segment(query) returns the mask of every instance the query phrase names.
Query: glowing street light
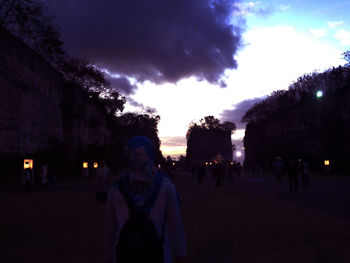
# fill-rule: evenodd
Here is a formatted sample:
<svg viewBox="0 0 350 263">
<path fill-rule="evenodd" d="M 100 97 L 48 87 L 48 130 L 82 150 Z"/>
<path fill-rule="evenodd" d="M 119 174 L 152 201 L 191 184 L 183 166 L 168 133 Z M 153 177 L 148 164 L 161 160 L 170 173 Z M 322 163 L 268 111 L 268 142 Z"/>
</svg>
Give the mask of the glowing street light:
<svg viewBox="0 0 350 263">
<path fill-rule="evenodd" d="M 317 90 L 316 96 L 317 98 L 321 98 L 323 95 L 323 91 L 319 90 L 318 92 Z"/>
</svg>

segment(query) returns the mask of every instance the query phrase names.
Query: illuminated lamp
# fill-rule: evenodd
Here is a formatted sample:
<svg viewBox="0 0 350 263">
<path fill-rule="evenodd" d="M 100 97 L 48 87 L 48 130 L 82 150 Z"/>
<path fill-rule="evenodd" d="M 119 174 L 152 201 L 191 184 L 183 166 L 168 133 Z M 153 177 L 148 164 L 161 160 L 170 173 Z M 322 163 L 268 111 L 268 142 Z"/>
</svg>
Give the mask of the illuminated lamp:
<svg viewBox="0 0 350 263">
<path fill-rule="evenodd" d="M 31 159 L 24 159 L 24 169 L 30 168 L 28 169 L 33 169 L 33 160 Z"/>
<path fill-rule="evenodd" d="M 205 162 L 206 165 L 208 165 L 208 162 Z"/>
<path fill-rule="evenodd" d="M 324 160 L 324 164 L 325 166 L 329 166 L 330 165 L 330 161 L 328 160 Z"/>
<path fill-rule="evenodd" d="M 88 168 L 88 162 L 83 162 L 83 168 Z"/>
<path fill-rule="evenodd" d="M 320 90 L 318 90 L 316 94 L 317 99 L 318 98 L 321 98 L 323 96 L 323 92 Z"/>
<path fill-rule="evenodd" d="M 173 161 L 172 165 L 175 166 L 175 163 Z"/>
<path fill-rule="evenodd" d="M 94 162 L 93 165 L 94 168 L 98 168 L 98 162 Z"/>
</svg>

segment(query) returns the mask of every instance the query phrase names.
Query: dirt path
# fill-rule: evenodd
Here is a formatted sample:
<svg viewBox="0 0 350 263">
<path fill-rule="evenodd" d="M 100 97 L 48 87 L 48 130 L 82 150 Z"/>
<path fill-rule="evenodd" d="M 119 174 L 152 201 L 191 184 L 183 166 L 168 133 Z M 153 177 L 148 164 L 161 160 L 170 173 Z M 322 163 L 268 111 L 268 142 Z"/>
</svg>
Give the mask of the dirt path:
<svg viewBox="0 0 350 263">
<path fill-rule="evenodd" d="M 326 187 L 329 192 L 320 198 L 329 197 L 325 202 L 320 202 L 318 194 L 323 193 L 324 185 L 329 186 L 330 181 L 320 180 L 318 189 L 314 183 L 314 190 L 308 192 L 300 191 L 300 195 L 291 196 L 285 191 L 283 196 L 274 196 L 269 189 L 273 189 L 273 182 L 267 177 L 258 177 L 253 181 L 243 176 L 241 182 L 230 186 L 225 185 L 221 188 L 215 187 L 210 179 L 202 186 L 198 186 L 193 178 L 186 174 L 178 174 L 174 179 L 182 200 L 182 209 L 188 245 L 188 262 L 210 263 L 231 262 L 313 262 L 317 263 L 330 262 L 350 262 L 350 222 L 347 218 L 346 203 L 349 199 L 347 187 Z M 62 262 L 104 262 L 105 250 L 105 207 L 95 202 L 96 180 L 90 179 L 36 190 L 30 193 L 24 193 L 17 189 L 1 192 L 0 197 L 0 263 L 43 262 L 57 263 Z M 338 208 L 328 213 L 333 202 L 336 206 L 344 201 L 344 212 L 337 214 Z M 321 210 L 311 209 L 317 205 Z M 306 201 L 311 206 L 303 205 Z M 337 200 L 341 197 L 348 200 Z"/>
</svg>

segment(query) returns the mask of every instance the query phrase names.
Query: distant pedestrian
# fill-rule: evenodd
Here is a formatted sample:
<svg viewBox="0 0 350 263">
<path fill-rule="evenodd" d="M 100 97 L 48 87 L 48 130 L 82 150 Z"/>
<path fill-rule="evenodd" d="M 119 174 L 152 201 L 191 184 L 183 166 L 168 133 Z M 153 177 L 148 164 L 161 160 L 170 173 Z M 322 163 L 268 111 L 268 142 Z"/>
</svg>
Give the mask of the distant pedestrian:
<svg viewBox="0 0 350 263">
<path fill-rule="evenodd" d="M 201 185 L 204 177 L 205 177 L 206 173 L 206 166 L 203 164 L 199 164 L 197 170 L 198 184 Z"/>
<path fill-rule="evenodd" d="M 23 179 L 25 187 L 26 190 L 30 190 L 32 187 L 34 183 L 34 174 L 32 169 L 28 168 L 27 168 L 23 170 Z"/>
<path fill-rule="evenodd" d="M 291 160 L 288 165 L 288 170 L 289 184 L 289 188 L 290 192 L 297 192 L 298 186 L 298 166 L 295 160 Z"/>
<path fill-rule="evenodd" d="M 101 161 L 101 166 L 99 169 L 99 173 L 98 175 L 100 176 L 102 183 L 102 191 L 107 192 L 111 184 L 112 180 L 112 174 L 108 166 L 107 166 L 105 161 Z"/>
<path fill-rule="evenodd" d="M 231 162 L 227 165 L 227 172 L 228 184 L 232 184 L 233 182 L 233 174 L 234 164 L 235 163 Z"/>
<path fill-rule="evenodd" d="M 214 163 L 213 172 L 212 172 L 214 179 L 215 177 L 216 186 L 220 187 L 222 184 L 222 179 L 224 174 L 224 170 L 223 165 L 222 163 L 217 161 L 217 162 Z"/>
<path fill-rule="evenodd" d="M 240 163 L 241 162 L 237 162 L 235 166 L 235 170 L 239 180 L 240 180 L 241 173 L 242 167 Z"/>
<path fill-rule="evenodd" d="M 278 193 L 281 192 L 282 176 L 283 178 L 285 168 L 284 163 L 282 160 L 283 159 L 279 156 L 277 156 L 273 165 L 274 173 L 274 179 L 276 187 L 276 190 Z"/>
</svg>

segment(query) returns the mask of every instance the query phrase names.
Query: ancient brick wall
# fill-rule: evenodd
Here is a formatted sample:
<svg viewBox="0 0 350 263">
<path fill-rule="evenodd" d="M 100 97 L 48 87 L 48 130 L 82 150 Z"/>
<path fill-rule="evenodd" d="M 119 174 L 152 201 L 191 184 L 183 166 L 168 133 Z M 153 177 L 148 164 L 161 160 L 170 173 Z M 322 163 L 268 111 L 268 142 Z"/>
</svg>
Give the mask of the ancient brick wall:
<svg viewBox="0 0 350 263">
<path fill-rule="evenodd" d="M 60 76 L 44 59 L 34 52 L 27 46 L 12 36 L 6 31 L 0 28 L 0 89 L 1 93 L 0 100 L 0 154 L 21 155 L 30 154 L 40 150 L 49 150 L 54 142 L 63 142 L 62 111 L 61 113 L 62 94 L 61 89 L 63 82 Z"/>
</svg>

